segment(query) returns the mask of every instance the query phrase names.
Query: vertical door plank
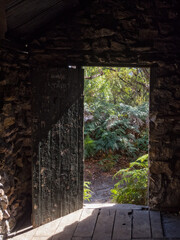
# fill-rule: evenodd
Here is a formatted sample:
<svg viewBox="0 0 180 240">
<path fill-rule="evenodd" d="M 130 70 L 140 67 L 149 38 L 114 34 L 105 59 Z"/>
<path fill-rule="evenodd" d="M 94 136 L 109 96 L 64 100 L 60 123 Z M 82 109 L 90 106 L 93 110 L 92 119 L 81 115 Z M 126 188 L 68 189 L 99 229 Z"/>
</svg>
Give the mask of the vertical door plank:
<svg viewBox="0 0 180 240">
<path fill-rule="evenodd" d="M 130 239 L 131 239 L 131 234 L 132 216 L 132 210 L 124 209 L 117 209 L 116 212 L 114 226 L 114 228 L 112 240 Z"/>
<path fill-rule="evenodd" d="M 150 211 L 151 228 L 152 230 L 152 238 L 163 238 L 163 233 L 161 219 L 160 212 L 154 211 Z"/>
<path fill-rule="evenodd" d="M 41 164 L 40 167 L 40 172 L 41 188 L 41 192 L 38 194 L 41 194 L 41 224 L 44 224 L 50 221 L 51 221 L 52 217 L 51 216 L 51 174 L 49 174 L 51 171 L 51 158 L 49 155 L 50 150 L 51 146 L 51 137 L 52 131 L 49 131 L 46 139 L 44 139 L 41 141 L 40 150 L 40 159 L 39 159 Z"/>
<path fill-rule="evenodd" d="M 149 217 L 149 211 L 145 210 L 134 210 L 133 213 L 133 225 L 132 238 L 151 238 L 151 233 Z"/>
<path fill-rule="evenodd" d="M 55 69 L 37 69 L 32 73 L 33 87 L 33 102 L 32 106 L 33 116 L 33 161 L 32 165 L 33 171 L 33 226 L 36 227 L 46 223 L 83 207 L 83 77 L 83 71 L 80 69 L 53 68 Z"/>
<path fill-rule="evenodd" d="M 81 94 L 79 99 L 78 102 L 78 185 L 77 183 L 78 189 L 78 205 L 81 206 L 83 205 L 83 198 L 84 180 L 84 149 L 83 143 L 84 135 L 84 97 L 83 93 L 84 89 L 84 70 L 80 69 L 78 69 L 79 75 L 79 85 Z"/>
<path fill-rule="evenodd" d="M 81 216 L 80 221 L 78 224 L 77 228 L 74 234 L 74 237 L 83 237 L 87 238 L 88 237 L 92 237 L 94 230 L 98 215 L 99 209 L 84 209 Z"/>
<path fill-rule="evenodd" d="M 115 213 L 115 209 L 109 209 L 103 208 L 105 209 L 101 209 L 100 212 L 95 228 L 95 229 L 92 240 L 99 240 L 101 239 L 106 240 L 111 240 L 112 233 L 114 221 Z"/>
<path fill-rule="evenodd" d="M 59 150 L 60 150 L 59 144 L 60 138 L 59 140 L 60 135 L 59 134 L 60 130 L 60 126 L 59 121 L 54 127 L 52 131 L 51 142 L 51 160 L 52 158 L 51 165 L 51 173 L 52 177 L 51 182 L 52 180 L 51 189 L 51 210 L 53 217 L 54 215 L 54 219 L 55 219 L 62 215 L 61 214 L 60 209 L 61 195 L 60 191 L 56 191 L 58 190 L 56 189 L 60 187 L 60 175 L 61 171 L 60 156 Z"/>
<path fill-rule="evenodd" d="M 69 209 L 70 207 L 70 212 L 74 211 L 74 209 L 77 209 L 78 205 L 78 170 L 79 172 L 78 165 L 78 140 L 79 142 L 78 135 L 78 116 L 79 100 L 76 100 L 76 103 L 70 108 L 72 108 L 70 112 L 69 113 L 69 117 L 71 126 L 70 131 L 70 147 L 71 157 L 70 168 L 69 181 L 71 185 L 70 186 L 70 200 L 71 198 Z M 73 147 L 76 145 L 77 143 L 77 147 Z"/>
<path fill-rule="evenodd" d="M 62 126 L 61 131 L 63 131 L 59 134 L 62 134 L 61 151 L 61 187 L 62 193 L 61 191 L 62 201 L 62 216 L 63 216 L 69 213 L 69 192 L 70 184 L 69 180 L 70 168 L 70 162 L 71 156 L 70 158 L 69 139 L 70 129 L 69 116 L 68 116 L 70 109 L 68 109 L 68 111 L 62 117 L 60 122 Z"/>
</svg>

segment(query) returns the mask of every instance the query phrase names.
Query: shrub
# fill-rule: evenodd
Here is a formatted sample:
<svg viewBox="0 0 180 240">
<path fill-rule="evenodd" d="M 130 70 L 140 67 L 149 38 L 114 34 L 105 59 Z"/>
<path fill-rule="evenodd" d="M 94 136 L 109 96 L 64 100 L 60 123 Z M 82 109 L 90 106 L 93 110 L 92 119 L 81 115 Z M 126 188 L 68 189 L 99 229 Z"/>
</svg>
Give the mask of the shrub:
<svg viewBox="0 0 180 240">
<path fill-rule="evenodd" d="M 102 171 L 107 172 L 111 171 L 115 166 L 119 158 L 119 155 L 112 155 L 112 153 L 109 153 L 106 158 L 105 156 L 103 159 L 99 160 L 99 165 L 102 170 Z"/>
<path fill-rule="evenodd" d="M 123 203 L 142 204 L 146 204 L 147 202 L 147 195 L 148 175 L 148 154 L 147 154 L 140 157 L 135 161 L 131 163 L 130 164 L 129 168 L 123 169 L 118 171 L 114 176 L 115 178 L 120 175 L 121 175 L 121 180 L 116 183 L 111 191 L 112 195 L 111 196 L 114 201 L 118 203 Z"/>
<path fill-rule="evenodd" d="M 85 128 L 84 132 L 85 138 L 85 158 L 91 157 L 98 153 L 106 153 L 110 151 L 114 152 L 118 151 L 122 154 L 133 159 L 147 151 L 148 141 L 148 129 L 146 126 L 146 120 L 148 116 L 148 104 L 144 104 L 139 106 L 134 107 L 124 104 L 120 104 L 114 105 L 102 102 L 93 106 L 91 110 L 88 108 L 86 112 L 91 111 L 89 112 L 93 115 L 93 119 L 85 123 Z"/>
<path fill-rule="evenodd" d="M 95 142 L 89 135 L 90 134 L 87 134 L 84 139 L 84 154 L 85 158 L 86 158 L 90 157 L 94 155 L 96 151 Z"/>
</svg>

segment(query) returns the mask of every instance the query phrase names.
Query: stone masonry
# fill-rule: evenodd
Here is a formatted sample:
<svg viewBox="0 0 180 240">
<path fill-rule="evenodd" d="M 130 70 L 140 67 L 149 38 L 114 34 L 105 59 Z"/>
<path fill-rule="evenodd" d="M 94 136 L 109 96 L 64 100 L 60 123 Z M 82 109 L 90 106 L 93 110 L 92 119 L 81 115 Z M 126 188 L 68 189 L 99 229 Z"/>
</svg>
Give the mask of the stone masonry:
<svg viewBox="0 0 180 240">
<path fill-rule="evenodd" d="M 91 1 L 81 1 L 80 5 L 62 17 L 60 16 L 32 36 L 26 43 L 28 44 L 27 53 L 22 51 L 1 46 L 0 51 L 0 132 L 1 136 L 0 143 L 0 173 L 4 180 L 5 192 L 9 198 L 11 208 L 10 213 L 17 219 L 25 212 L 26 204 L 31 201 L 31 160 L 32 156 L 31 129 L 31 87 L 30 68 L 42 68 L 75 65 L 128 66 L 151 67 L 150 96 L 150 129 L 149 152 L 149 204 L 151 208 L 175 211 L 180 210 L 180 143 L 179 139 L 180 131 L 180 107 L 180 87 L 179 82 L 180 74 L 179 65 L 180 61 L 179 57 L 180 41 L 178 34 L 179 29 L 178 6 L 178 0 L 118 1 L 114 0 L 93 0 Z"/>
<path fill-rule="evenodd" d="M 32 154 L 31 133 L 31 85 L 29 77 L 29 66 L 27 63 L 27 53 L 21 53 L 17 51 L 15 52 L 7 48 L 0 51 L 0 103 L 0 132 L 1 136 L 0 141 L 0 174 L 2 177 L 2 182 L 4 185 L 4 190 L 9 199 L 9 203 L 11 216 L 17 219 L 24 214 L 27 204 L 32 201 L 31 198 L 31 158 Z"/>
</svg>

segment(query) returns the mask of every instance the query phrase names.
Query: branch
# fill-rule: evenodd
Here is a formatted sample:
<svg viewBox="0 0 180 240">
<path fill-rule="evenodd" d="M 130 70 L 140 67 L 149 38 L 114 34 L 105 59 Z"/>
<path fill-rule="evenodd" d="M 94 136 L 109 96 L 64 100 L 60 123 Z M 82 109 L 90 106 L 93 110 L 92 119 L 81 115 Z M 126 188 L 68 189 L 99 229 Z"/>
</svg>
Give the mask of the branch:
<svg viewBox="0 0 180 240">
<path fill-rule="evenodd" d="M 104 74 L 102 70 L 99 74 L 96 74 L 89 77 L 85 77 L 85 79 L 93 79 L 97 77 L 102 76 Z"/>
<path fill-rule="evenodd" d="M 147 69 L 146 68 L 140 69 L 137 68 L 137 74 L 133 73 L 134 74 L 136 78 L 135 82 L 138 84 L 139 84 L 145 88 L 145 89 L 149 90 L 149 86 L 148 86 L 145 84 L 138 81 L 137 82 L 138 70 L 142 73 L 143 71 L 147 79 L 148 78 L 149 80 L 149 74 Z M 133 86 L 133 84 L 129 83 L 131 82 L 126 81 L 117 74 L 118 78 L 122 81 L 130 86 Z M 108 68 L 112 71 L 117 72 L 117 70 L 113 68 Z"/>
</svg>

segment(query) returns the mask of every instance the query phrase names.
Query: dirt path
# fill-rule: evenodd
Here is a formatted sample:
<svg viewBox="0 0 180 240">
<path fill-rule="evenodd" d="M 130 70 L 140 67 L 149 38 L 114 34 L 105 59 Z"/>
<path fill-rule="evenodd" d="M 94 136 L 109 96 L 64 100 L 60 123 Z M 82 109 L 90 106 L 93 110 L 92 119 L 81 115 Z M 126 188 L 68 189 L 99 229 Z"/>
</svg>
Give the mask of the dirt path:
<svg viewBox="0 0 180 240">
<path fill-rule="evenodd" d="M 108 203 L 112 202 L 110 196 L 111 196 L 111 192 L 110 191 L 113 187 L 116 181 L 112 180 L 112 176 L 106 176 L 108 177 L 102 176 L 101 176 L 96 179 L 91 181 L 91 183 L 90 187 L 92 191 L 92 197 L 90 203 Z"/>
<path fill-rule="evenodd" d="M 99 160 L 91 158 L 85 161 L 84 180 L 87 181 L 91 182 L 90 188 L 92 192 L 92 197 L 90 202 L 86 201 L 85 203 L 110 203 L 112 202 L 111 197 L 111 191 L 110 191 L 114 186 L 115 183 L 117 183 L 118 179 L 113 179 L 114 174 L 121 169 L 129 166 L 129 163 L 126 158 L 121 158 L 117 163 L 117 164 L 107 171 L 105 170 L 104 166 L 101 165 Z"/>
</svg>

